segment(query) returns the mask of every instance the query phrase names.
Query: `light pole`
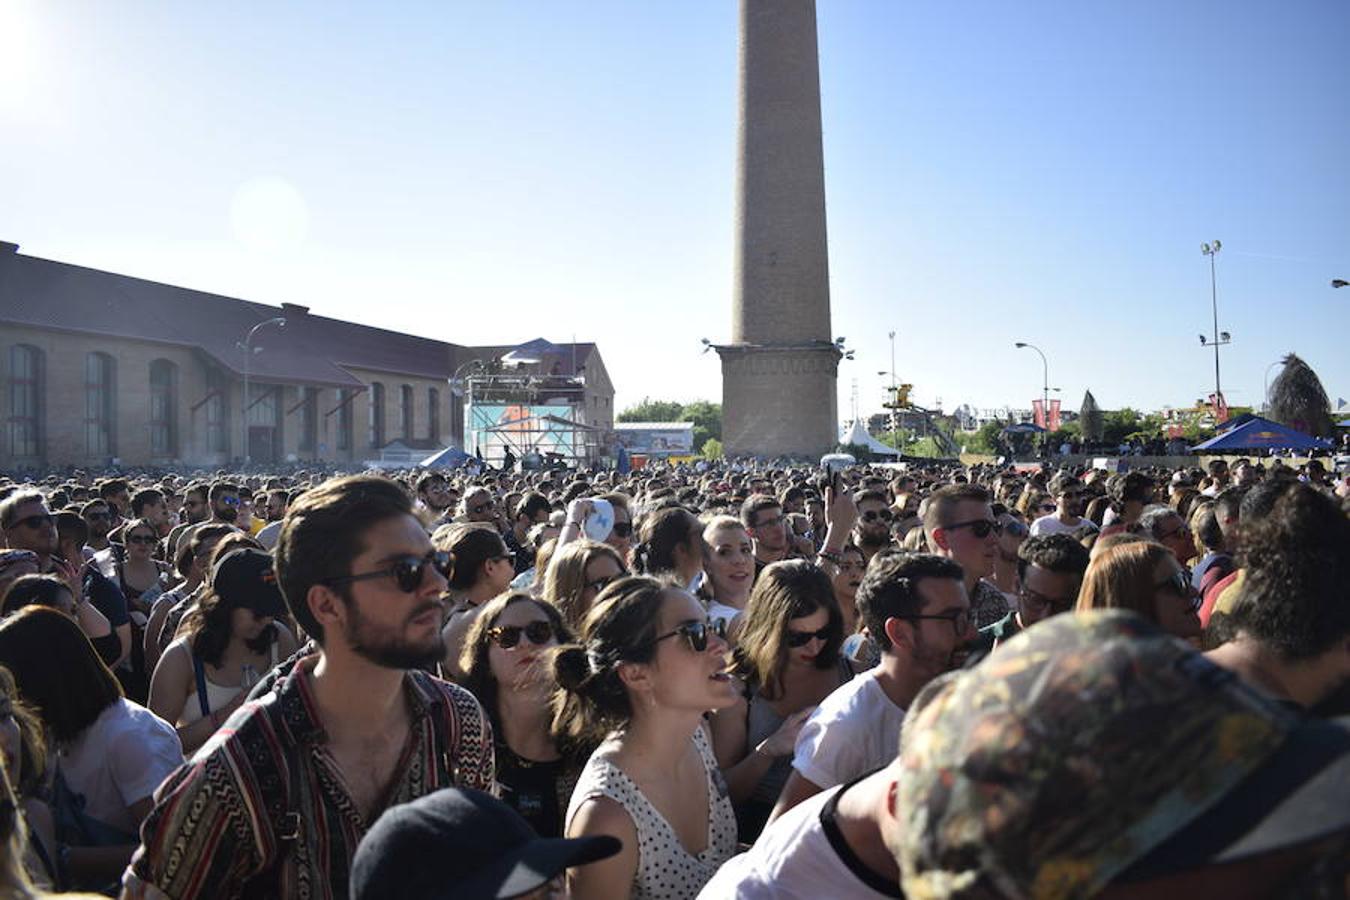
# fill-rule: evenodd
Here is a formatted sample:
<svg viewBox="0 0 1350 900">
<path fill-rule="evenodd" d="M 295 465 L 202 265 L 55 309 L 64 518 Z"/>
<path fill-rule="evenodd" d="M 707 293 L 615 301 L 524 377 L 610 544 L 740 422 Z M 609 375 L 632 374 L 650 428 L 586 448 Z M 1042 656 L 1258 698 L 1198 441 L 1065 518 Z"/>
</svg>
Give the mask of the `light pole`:
<svg viewBox="0 0 1350 900">
<path fill-rule="evenodd" d="M 898 382 L 895 367 L 895 340 L 896 332 L 893 330 L 887 333 L 890 341 L 891 360 L 889 389 L 892 411 L 890 416 L 892 437 L 899 450 L 899 431 L 900 413 L 896 401 L 896 393 Z M 877 374 L 884 375 L 888 374 L 884 371 Z"/>
<path fill-rule="evenodd" d="M 1048 381 L 1048 365 L 1045 355 L 1041 349 L 1031 344 L 1024 342 L 1016 342 L 1015 347 L 1019 349 L 1029 348 L 1035 350 L 1041 357 L 1043 364 L 1043 403 L 1042 410 L 1047 432 L 1048 433 L 1049 418 L 1048 405 L 1048 394 L 1049 390 Z"/>
<path fill-rule="evenodd" d="M 243 457 L 246 466 L 251 463 L 251 456 L 249 450 L 247 417 L 249 408 L 248 401 L 248 393 L 251 357 L 254 352 L 261 351 L 261 347 L 256 348 L 252 347 L 252 340 L 256 333 L 265 326 L 275 324 L 280 328 L 284 328 L 286 324 L 286 318 L 278 316 L 256 324 L 248 332 L 243 342 L 237 342 L 237 347 L 244 353 L 243 380 L 243 388 L 241 402 L 241 431 Z"/>
<path fill-rule="evenodd" d="M 1215 258 L 1222 247 L 1220 240 L 1216 240 L 1211 243 L 1201 243 L 1202 254 L 1209 257 L 1211 265 L 1211 283 L 1213 326 L 1212 340 L 1201 334 L 1199 339 L 1202 346 L 1213 346 L 1215 359 L 1215 407 L 1225 406 L 1221 389 L 1219 347 L 1232 343 L 1229 332 L 1220 332 L 1218 326 Z"/>
<path fill-rule="evenodd" d="M 1271 369 L 1278 365 L 1282 364 L 1283 360 L 1277 360 L 1268 365 L 1265 371 L 1264 382 L 1262 411 L 1264 415 L 1269 412 L 1268 403 L 1269 381 L 1269 376 Z"/>
<path fill-rule="evenodd" d="M 460 450 L 467 453 L 466 443 L 469 431 L 469 424 L 468 417 L 471 413 L 472 407 L 472 383 L 466 379 L 461 379 L 461 374 L 469 369 L 483 370 L 486 364 L 480 359 L 473 359 L 463 363 L 455 369 L 449 381 L 449 385 L 453 395 L 460 400 L 462 408 L 460 417 L 461 423 Z"/>
</svg>

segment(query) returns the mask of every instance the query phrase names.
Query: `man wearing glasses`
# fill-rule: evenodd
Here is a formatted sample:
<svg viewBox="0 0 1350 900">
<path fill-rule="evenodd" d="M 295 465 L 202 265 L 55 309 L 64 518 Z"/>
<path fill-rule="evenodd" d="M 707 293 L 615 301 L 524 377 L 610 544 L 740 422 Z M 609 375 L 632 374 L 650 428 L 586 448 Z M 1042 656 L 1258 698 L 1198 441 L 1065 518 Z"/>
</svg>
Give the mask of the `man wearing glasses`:
<svg viewBox="0 0 1350 900">
<path fill-rule="evenodd" d="M 1038 518 L 1031 523 L 1030 533 L 1033 537 L 1045 535 L 1075 532 L 1086 525 L 1095 531 L 1096 525 L 1083 517 L 1087 496 L 1087 489 L 1078 479 L 1070 475 L 1061 473 L 1050 482 L 1050 492 L 1056 503 L 1056 511 Z"/>
<path fill-rule="evenodd" d="M 462 500 L 462 513 L 459 521 L 473 523 L 487 523 L 496 527 L 498 522 L 495 500 L 491 491 L 487 487 L 478 486 L 469 489 L 464 494 Z"/>
<path fill-rule="evenodd" d="M 494 763 L 490 724 L 471 693 L 418 671 L 445 655 L 441 631 L 448 558 L 435 551 L 403 488 L 377 475 L 333 479 L 305 493 L 291 506 L 277 547 L 275 575 L 290 611 L 319 649 L 298 659 L 265 694 L 237 709 L 214 739 L 158 789 L 156 806 L 141 829 L 143 840 L 124 876 L 124 898 L 240 897 L 348 896 L 352 856 L 366 829 L 384 810 L 451 785 L 493 791 Z"/>
<path fill-rule="evenodd" d="M 966 647 L 976 638 L 961 565 L 938 556 L 891 550 L 880 552 L 869 566 L 855 597 L 859 616 L 881 653 L 880 663 L 831 692 L 814 711 L 798 735 L 789 778 L 769 819 L 770 823 L 802 801 L 826 789 L 849 782 L 890 763 L 895 756 L 905 711 L 924 684 L 963 663 Z"/>
<path fill-rule="evenodd" d="M 741 507 L 741 519 L 753 541 L 755 564 L 755 578 L 768 564 L 788 558 L 790 549 L 786 520 L 781 504 L 774 495 L 766 493 L 756 493 L 747 498 Z"/>
<path fill-rule="evenodd" d="M 1080 542 L 1065 533 L 1028 538 L 1018 549 L 1019 608 L 998 621 L 979 630 L 979 636 L 972 645 L 964 665 L 968 668 L 976 664 L 996 648 L 1022 630 L 1049 617 L 1073 610 L 1090 557 L 1089 553 Z"/>
<path fill-rule="evenodd" d="M 92 558 L 96 553 L 106 550 L 111 546 L 109 536 L 112 529 L 112 513 L 107 502 L 101 499 L 93 499 L 85 503 L 81 510 L 81 516 L 87 525 L 89 530 L 87 541 L 82 551 L 82 556 L 87 559 Z"/>
<path fill-rule="evenodd" d="M 985 580 L 993 571 L 998 551 L 998 543 L 1001 527 L 993 515 L 987 492 L 979 486 L 970 484 L 957 484 L 940 488 L 931 495 L 924 517 L 925 534 L 930 551 L 953 560 L 964 570 L 964 582 L 977 628 L 982 628 L 1003 618 L 1010 610 L 1007 600 L 997 587 Z"/>
</svg>

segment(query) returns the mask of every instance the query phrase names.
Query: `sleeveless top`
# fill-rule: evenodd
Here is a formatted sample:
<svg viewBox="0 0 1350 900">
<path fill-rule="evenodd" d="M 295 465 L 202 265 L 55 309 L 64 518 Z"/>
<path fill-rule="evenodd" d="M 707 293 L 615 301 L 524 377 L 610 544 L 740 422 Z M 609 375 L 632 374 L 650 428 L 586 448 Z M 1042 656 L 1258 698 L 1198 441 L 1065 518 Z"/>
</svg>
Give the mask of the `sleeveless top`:
<svg viewBox="0 0 1350 900">
<path fill-rule="evenodd" d="M 704 764 L 709 813 L 707 846 L 700 855 L 692 855 L 684 848 L 670 823 L 646 798 L 636 784 L 619 768 L 596 753 L 590 757 L 573 793 L 566 818 L 569 823 L 583 801 L 604 796 L 621 805 L 633 821 L 638 838 L 639 861 L 631 893 L 632 900 L 682 900 L 696 897 L 722 864 L 737 852 L 736 823 L 729 796 L 704 729 L 700 726 L 691 738 Z"/>
<path fill-rule="evenodd" d="M 208 715 L 213 711 L 228 705 L 241 690 L 241 686 L 230 686 L 220 685 L 210 680 L 206 675 L 204 664 L 188 647 L 188 653 L 192 659 L 196 685 L 193 695 L 189 696 L 179 717 L 178 727 L 187 726 Z M 278 643 L 274 639 L 270 646 L 269 671 L 277 665 Z"/>
<path fill-rule="evenodd" d="M 746 747 L 752 750 L 778 730 L 785 720 L 759 692 L 755 691 L 749 697 L 747 706 Z M 749 799 L 753 803 L 765 803 L 771 809 L 776 802 L 792 770 L 792 756 L 776 758 L 766 773 L 755 787 Z M 848 659 L 841 654 L 838 661 L 839 686 L 855 677 Z"/>
</svg>

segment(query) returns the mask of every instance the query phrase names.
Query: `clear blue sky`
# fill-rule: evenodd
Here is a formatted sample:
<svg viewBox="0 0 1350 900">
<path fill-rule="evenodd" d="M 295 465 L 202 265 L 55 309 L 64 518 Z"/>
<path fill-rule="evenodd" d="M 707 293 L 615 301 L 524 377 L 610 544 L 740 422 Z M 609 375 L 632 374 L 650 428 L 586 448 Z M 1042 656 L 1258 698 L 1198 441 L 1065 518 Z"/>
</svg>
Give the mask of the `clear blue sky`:
<svg viewBox="0 0 1350 900">
<path fill-rule="evenodd" d="M 721 398 L 717 359 L 699 354 L 699 339 L 730 336 L 737 15 L 736 2 L 495 2 L 227 4 L 0 0 L 0 237 L 38 255 L 271 303 L 300 302 L 320 313 L 468 344 L 575 338 L 599 342 L 624 405 L 642 397 Z M 1346 2 L 924 3 L 820 0 L 819 22 L 834 327 L 858 353 L 840 368 L 841 415 L 856 377 L 864 413 L 877 405 L 895 328 L 899 373 L 923 403 L 1025 406 L 1041 389 L 1040 359 L 1011 345 L 1031 340 L 1049 355 L 1051 380 L 1074 409 L 1088 387 L 1104 407 L 1184 405 L 1213 389 L 1212 357 L 1196 338 L 1210 329 L 1209 267 L 1199 243 L 1222 239 L 1218 268 L 1220 327 L 1235 336 L 1222 370 L 1231 404 L 1259 403 L 1267 364 L 1294 350 L 1318 370 L 1331 397 L 1350 397 L 1350 289 L 1331 290 L 1332 277 L 1350 278 L 1350 10 Z"/>
</svg>

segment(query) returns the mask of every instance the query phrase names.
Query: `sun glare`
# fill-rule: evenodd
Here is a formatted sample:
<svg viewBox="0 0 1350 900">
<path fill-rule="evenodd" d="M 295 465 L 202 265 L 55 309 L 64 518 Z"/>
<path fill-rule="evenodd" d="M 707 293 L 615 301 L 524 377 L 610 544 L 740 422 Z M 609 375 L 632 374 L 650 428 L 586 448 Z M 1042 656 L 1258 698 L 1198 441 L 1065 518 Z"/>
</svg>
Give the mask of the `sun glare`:
<svg viewBox="0 0 1350 900">
<path fill-rule="evenodd" d="M 237 188 L 231 201 L 230 216 L 232 234 L 239 243 L 256 252 L 272 255 L 292 251 L 302 244 L 308 232 L 309 218 L 307 207 L 301 193 L 288 181 L 278 176 L 266 176 L 249 179 Z"/>
</svg>

